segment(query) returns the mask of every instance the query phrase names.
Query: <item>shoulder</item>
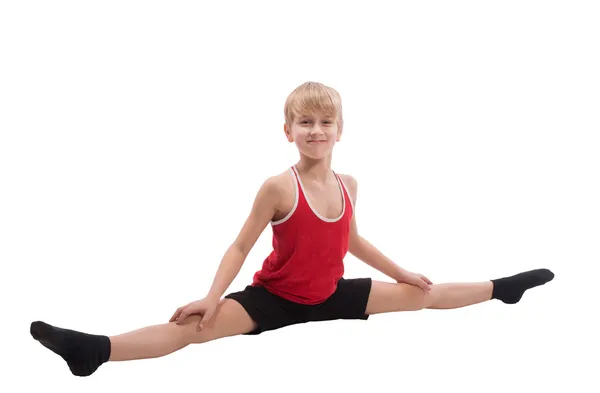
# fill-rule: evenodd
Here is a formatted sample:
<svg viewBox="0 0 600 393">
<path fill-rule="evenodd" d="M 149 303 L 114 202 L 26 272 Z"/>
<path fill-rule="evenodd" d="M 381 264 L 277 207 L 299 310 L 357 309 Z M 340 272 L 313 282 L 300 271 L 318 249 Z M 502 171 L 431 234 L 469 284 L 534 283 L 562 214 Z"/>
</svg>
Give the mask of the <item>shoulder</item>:
<svg viewBox="0 0 600 393">
<path fill-rule="evenodd" d="M 279 194 L 283 193 L 287 190 L 294 186 L 294 178 L 290 172 L 290 169 L 286 169 L 285 171 L 282 171 L 276 174 L 272 175 L 266 179 L 265 184 L 268 184 L 271 189 Z"/>
<path fill-rule="evenodd" d="M 355 177 L 351 175 L 347 174 L 338 174 L 346 187 L 354 203 L 355 201 L 356 203 L 357 193 L 358 183 Z"/>
<path fill-rule="evenodd" d="M 268 176 L 264 181 L 261 186 L 259 193 L 261 193 L 277 203 L 279 203 L 290 191 L 294 186 L 292 177 L 288 170 Z"/>
</svg>

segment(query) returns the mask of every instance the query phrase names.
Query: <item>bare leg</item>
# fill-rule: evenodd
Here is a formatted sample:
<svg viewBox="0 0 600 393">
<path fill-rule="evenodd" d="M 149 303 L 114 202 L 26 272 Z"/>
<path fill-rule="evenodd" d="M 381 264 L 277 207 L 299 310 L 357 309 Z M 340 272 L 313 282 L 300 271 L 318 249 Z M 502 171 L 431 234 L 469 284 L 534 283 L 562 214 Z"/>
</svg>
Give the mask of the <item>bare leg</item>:
<svg viewBox="0 0 600 393">
<path fill-rule="evenodd" d="M 409 284 L 384 282 L 373 280 L 366 311 L 368 315 L 388 312 L 421 310 L 425 308 L 440 309 L 450 309 L 468 306 L 490 300 L 492 295 L 493 285 L 491 281 L 472 283 L 450 283 L 433 285 L 430 292 L 426 292 L 420 288 Z"/>
<path fill-rule="evenodd" d="M 428 296 L 425 296 L 425 304 L 426 308 L 435 309 L 450 309 L 463 307 L 491 300 L 493 284 L 490 280 L 486 282 L 472 283 L 446 283 L 433 286 Z"/>
<path fill-rule="evenodd" d="M 190 317 L 186 321 L 184 325 L 177 325 L 174 323 L 168 323 L 146 327 L 119 335 L 110 337 L 111 347 L 111 351 L 109 361 L 120 361 L 161 357 L 181 349 L 189 345 L 191 336 L 190 331 L 194 321 L 197 325 L 197 318 Z M 197 334 L 198 339 L 206 334 Z"/>
<path fill-rule="evenodd" d="M 247 333 L 255 328 L 255 324 L 239 303 L 230 299 L 223 299 L 220 304 L 215 315 L 208 325 L 200 333 L 197 329 L 200 316 L 195 315 L 188 317 L 184 323 L 179 325 L 173 322 L 147 327 L 123 334 L 110 337 L 111 345 L 111 352 L 109 361 L 119 361 L 152 358 L 164 356 L 186 347 L 190 344 L 207 342 L 220 338 Z"/>
<path fill-rule="evenodd" d="M 255 328 L 255 324 L 240 304 L 231 299 L 222 299 L 214 316 L 201 332 L 197 330 L 198 323 L 200 316 L 191 316 L 182 324 L 168 323 L 147 327 L 130 332 L 110 337 L 99 335 L 93 335 L 52 326 L 40 321 L 32 322 L 31 327 L 31 335 L 43 345 L 59 355 L 66 361 L 72 373 L 78 376 L 88 376 L 95 372 L 100 365 L 107 361 L 120 361 L 161 357 L 181 349 L 193 343 L 201 343 L 224 337 L 242 334 L 249 332 Z"/>
<path fill-rule="evenodd" d="M 537 269 L 520 273 L 512 276 L 486 281 L 470 283 L 448 283 L 433 285 L 430 291 L 426 292 L 420 288 L 409 284 L 383 282 L 374 280 L 366 309 L 366 315 L 389 312 L 402 311 L 412 311 L 426 308 L 433 309 L 454 309 L 488 301 L 492 299 L 497 299 L 507 304 L 517 304 L 526 291 L 551 281 L 554 277 L 554 273 L 547 269 Z"/>
</svg>

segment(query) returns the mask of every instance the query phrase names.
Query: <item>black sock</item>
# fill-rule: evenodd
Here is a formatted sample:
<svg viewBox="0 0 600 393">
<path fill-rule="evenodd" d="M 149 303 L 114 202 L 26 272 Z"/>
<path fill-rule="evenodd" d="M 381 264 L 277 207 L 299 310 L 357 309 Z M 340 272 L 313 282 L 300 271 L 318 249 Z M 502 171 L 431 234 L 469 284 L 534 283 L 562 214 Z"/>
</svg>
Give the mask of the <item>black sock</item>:
<svg viewBox="0 0 600 393">
<path fill-rule="evenodd" d="M 514 304 L 520 301 L 521 298 L 526 290 L 542 285 L 550 281 L 554 278 L 554 273 L 547 269 L 537 269 L 517 274 L 509 277 L 492 280 L 493 284 L 493 290 L 492 299 L 498 299 L 507 304 Z"/>
<path fill-rule="evenodd" d="M 60 356 L 66 361 L 72 373 L 77 376 L 88 376 L 95 372 L 99 366 L 109 360 L 111 347 L 110 339 L 106 336 L 88 334 L 66 329 L 55 327 L 40 321 L 31 322 L 30 332 L 34 339 Z"/>
</svg>

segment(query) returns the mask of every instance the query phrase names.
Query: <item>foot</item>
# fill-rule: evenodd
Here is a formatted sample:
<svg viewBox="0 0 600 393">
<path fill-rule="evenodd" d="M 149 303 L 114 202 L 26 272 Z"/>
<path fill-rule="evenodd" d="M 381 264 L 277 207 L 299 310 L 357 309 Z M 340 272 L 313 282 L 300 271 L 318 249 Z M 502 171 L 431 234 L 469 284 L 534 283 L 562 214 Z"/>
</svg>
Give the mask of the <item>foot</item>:
<svg viewBox="0 0 600 393">
<path fill-rule="evenodd" d="M 33 338 L 38 341 L 44 346 L 60 356 L 66 361 L 73 375 L 80 376 L 88 376 L 94 373 L 100 365 L 108 361 L 110 354 L 110 339 L 106 336 L 92 335 L 71 330 L 58 328 L 41 321 L 31 322 L 30 332 Z"/>
<path fill-rule="evenodd" d="M 526 290 L 545 284 L 554 278 L 554 273 L 547 269 L 538 269 L 525 272 L 524 272 L 508 277 L 492 280 L 494 285 L 492 299 L 498 299 L 507 304 L 514 304 L 519 302 Z"/>
</svg>

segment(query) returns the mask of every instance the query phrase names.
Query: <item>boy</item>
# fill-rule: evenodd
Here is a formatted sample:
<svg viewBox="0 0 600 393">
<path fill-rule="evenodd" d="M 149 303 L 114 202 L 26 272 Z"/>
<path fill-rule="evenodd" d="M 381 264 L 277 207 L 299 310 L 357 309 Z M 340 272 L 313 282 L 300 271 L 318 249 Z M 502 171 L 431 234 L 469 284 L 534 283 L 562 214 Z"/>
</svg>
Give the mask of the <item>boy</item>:
<svg viewBox="0 0 600 393">
<path fill-rule="evenodd" d="M 294 324 L 339 319 L 367 319 L 374 314 L 430 308 L 439 309 L 452 309 L 496 299 L 508 304 L 517 303 L 526 290 L 544 284 L 555 276 L 549 269 L 538 269 L 499 279 L 474 283 L 452 283 L 435 285 L 425 276 L 404 270 L 385 256 L 358 233 L 354 212 L 357 194 L 357 182 L 352 176 L 334 173 L 331 168 L 332 150 L 342 136 L 343 122 L 341 99 L 337 91 L 320 83 L 307 82 L 297 88 L 288 96 L 284 108 L 284 130 L 287 140 L 296 144 L 300 154 L 300 161 L 287 170 L 266 180 L 258 192 L 251 211 L 238 236 L 225 253 L 207 296 L 177 309 L 168 323 L 152 326 L 115 336 L 93 335 L 52 326 L 40 321 L 33 322 L 30 329 L 32 336 L 42 344 L 62 357 L 74 375 L 89 376 L 104 362 L 152 358 L 166 355 L 190 345 L 242 334 L 254 335 Z M 273 231 L 273 250 L 263 263 L 262 269 L 256 272 L 252 283 L 243 290 L 222 296 L 238 273 L 248 254 L 263 231 L 270 224 Z M 368 278 L 345 279 L 343 260 L 347 252 L 392 278 L 396 283 L 375 281 Z"/>
</svg>

